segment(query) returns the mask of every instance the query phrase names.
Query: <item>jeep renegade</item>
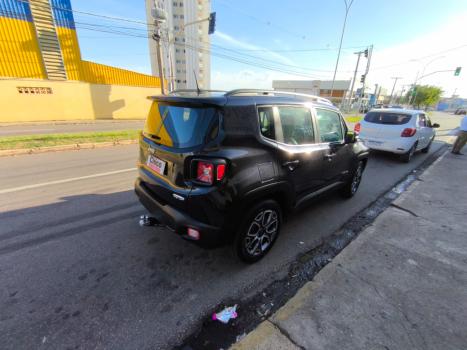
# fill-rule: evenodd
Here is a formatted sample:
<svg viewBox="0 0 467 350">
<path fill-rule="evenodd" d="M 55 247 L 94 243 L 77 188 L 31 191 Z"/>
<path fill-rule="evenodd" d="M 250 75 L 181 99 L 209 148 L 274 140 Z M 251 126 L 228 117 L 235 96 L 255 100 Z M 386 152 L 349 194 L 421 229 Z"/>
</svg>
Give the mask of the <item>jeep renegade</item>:
<svg viewBox="0 0 467 350">
<path fill-rule="evenodd" d="M 368 149 L 349 132 L 341 114 L 328 100 L 315 96 L 275 91 L 241 90 L 223 92 L 180 90 L 167 95 L 152 97 L 153 102 L 139 141 L 139 176 L 136 181 L 135 190 L 141 202 L 151 214 L 153 222 L 165 225 L 183 238 L 204 246 L 216 246 L 223 243 L 232 243 L 239 258 L 247 262 L 254 262 L 262 258 L 271 248 L 279 235 L 284 215 L 311 199 L 325 192 L 338 189 L 344 197 L 351 198 L 358 189 L 369 154 Z"/>
</svg>

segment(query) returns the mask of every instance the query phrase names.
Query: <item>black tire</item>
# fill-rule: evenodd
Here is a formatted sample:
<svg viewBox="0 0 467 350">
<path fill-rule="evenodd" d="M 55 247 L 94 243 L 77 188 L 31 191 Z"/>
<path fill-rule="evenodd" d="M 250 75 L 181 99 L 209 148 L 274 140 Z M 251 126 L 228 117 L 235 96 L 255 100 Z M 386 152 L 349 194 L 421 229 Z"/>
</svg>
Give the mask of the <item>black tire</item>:
<svg viewBox="0 0 467 350">
<path fill-rule="evenodd" d="M 415 153 L 415 152 L 417 145 L 417 141 L 410 149 L 409 151 L 405 153 L 400 156 L 401 161 L 406 162 L 404 163 L 409 163 Z"/>
<path fill-rule="evenodd" d="M 273 200 L 264 200 L 252 207 L 245 216 L 236 235 L 234 243 L 235 254 L 243 261 L 247 263 L 253 263 L 258 261 L 266 255 L 275 243 L 280 231 L 282 220 L 282 212 L 278 203 Z"/>
<path fill-rule="evenodd" d="M 359 161 L 357 166 L 348 182 L 342 188 L 340 192 L 341 196 L 345 198 L 350 198 L 354 196 L 358 189 L 360 184 L 364 169 L 364 163 L 363 161 Z"/>
<path fill-rule="evenodd" d="M 422 153 L 428 153 L 430 149 L 433 139 L 431 139 L 429 143 L 426 147 L 421 150 Z"/>
</svg>

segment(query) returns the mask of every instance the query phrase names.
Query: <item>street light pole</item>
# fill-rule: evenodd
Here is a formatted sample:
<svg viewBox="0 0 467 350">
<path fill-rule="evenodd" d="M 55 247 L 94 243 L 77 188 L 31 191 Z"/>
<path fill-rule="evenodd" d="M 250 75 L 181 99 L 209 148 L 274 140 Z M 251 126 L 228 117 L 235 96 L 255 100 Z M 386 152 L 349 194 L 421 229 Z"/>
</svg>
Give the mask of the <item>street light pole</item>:
<svg viewBox="0 0 467 350">
<path fill-rule="evenodd" d="M 350 0 L 349 4 L 347 1 L 348 0 L 344 0 L 346 8 L 344 21 L 341 36 L 340 41 L 337 58 L 334 73 L 331 87 L 331 91 L 330 96 L 332 100 L 332 97 L 334 86 L 336 75 L 337 70 L 339 62 L 341 50 L 346 24 L 347 19 L 350 8 L 351 7 L 354 0 Z"/>
<path fill-rule="evenodd" d="M 444 58 L 446 57 L 444 56 L 440 56 L 436 57 L 430 61 L 423 67 L 422 73 L 420 76 L 418 71 L 416 76 L 415 81 L 413 85 L 413 89 L 415 89 L 415 93 L 413 94 L 412 95 L 410 99 L 409 104 L 410 105 L 414 102 L 416 98 L 418 93 L 416 89 L 416 87 L 417 81 L 425 77 L 424 73 L 425 73 L 427 67 L 433 62 L 439 59 Z"/>
<path fill-rule="evenodd" d="M 351 86 L 350 93 L 348 100 L 348 106 L 351 107 L 352 103 L 352 98 L 355 82 L 358 69 L 361 55 L 364 51 L 358 51 L 360 52 L 356 52 L 353 54 L 358 54 L 358 57 L 356 66 Z M 344 110 L 346 110 L 346 107 L 347 103 L 344 103 L 343 108 L 344 106 Z"/>
</svg>

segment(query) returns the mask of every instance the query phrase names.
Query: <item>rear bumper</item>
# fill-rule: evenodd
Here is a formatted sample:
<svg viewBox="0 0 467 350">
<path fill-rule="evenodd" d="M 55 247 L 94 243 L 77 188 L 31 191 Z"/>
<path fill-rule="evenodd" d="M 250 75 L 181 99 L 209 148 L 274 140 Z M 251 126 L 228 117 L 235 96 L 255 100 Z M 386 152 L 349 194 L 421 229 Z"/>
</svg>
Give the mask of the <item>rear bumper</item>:
<svg viewBox="0 0 467 350">
<path fill-rule="evenodd" d="M 205 247 L 214 247 L 219 245 L 224 242 L 221 228 L 206 224 L 196 220 L 184 213 L 169 205 L 161 203 L 154 197 L 145 185 L 145 183 L 142 179 L 138 178 L 135 183 L 135 192 L 143 206 L 158 220 L 183 238 Z M 200 240 L 194 240 L 186 234 L 189 227 L 196 229 L 200 232 Z"/>
<path fill-rule="evenodd" d="M 360 137 L 360 140 L 363 141 L 366 146 L 371 149 L 374 150 L 389 152 L 397 154 L 403 154 L 409 151 L 414 144 L 416 140 L 409 138 L 401 138 L 398 140 L 378 140 L 374 139 L 374 140 L 370 138 Z"/>
</svg>

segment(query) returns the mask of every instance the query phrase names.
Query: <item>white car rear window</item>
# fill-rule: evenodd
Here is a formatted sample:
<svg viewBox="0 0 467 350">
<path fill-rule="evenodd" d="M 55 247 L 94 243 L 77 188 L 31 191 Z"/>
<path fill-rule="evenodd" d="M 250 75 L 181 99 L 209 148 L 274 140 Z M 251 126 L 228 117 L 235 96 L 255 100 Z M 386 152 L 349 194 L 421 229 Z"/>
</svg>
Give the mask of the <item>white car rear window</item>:
<svg viewBox="0 0 467 350">
<path fill-rule="evenodd" d="M 408 123 L 413 116 L 409 114 L 398 113 L 386 112 L 379 112 L 373 111 L 366 114 L 364 119 L 366 122 L 379 124 L 396 125 L 400 125 Z"/>
</svg>

